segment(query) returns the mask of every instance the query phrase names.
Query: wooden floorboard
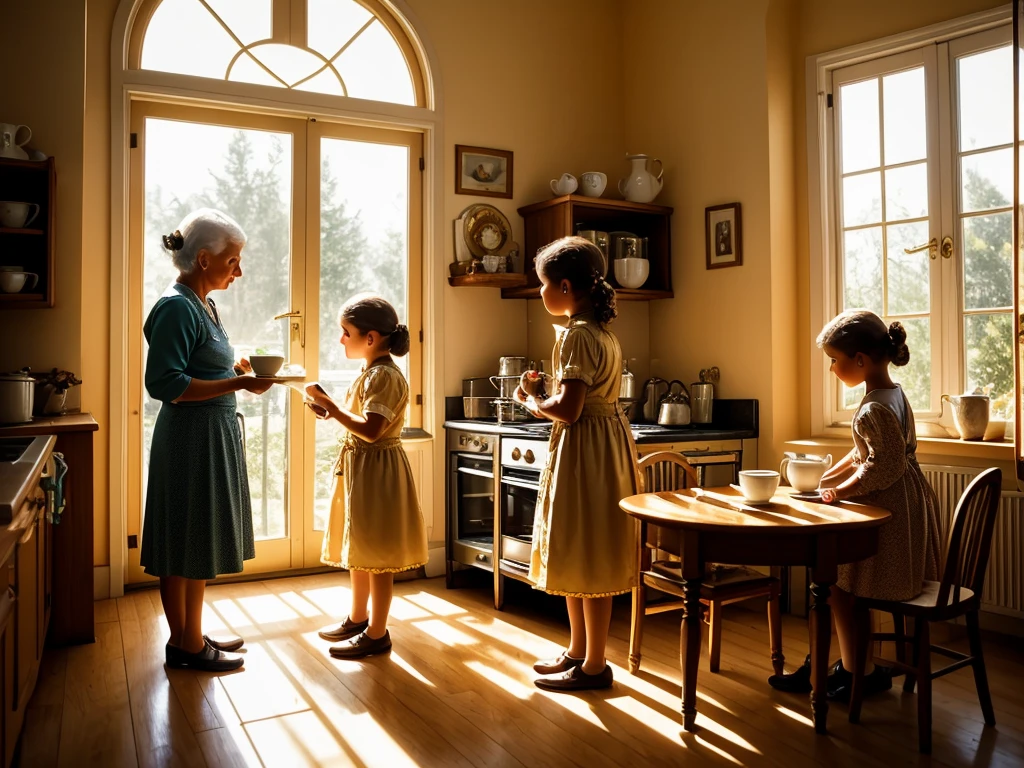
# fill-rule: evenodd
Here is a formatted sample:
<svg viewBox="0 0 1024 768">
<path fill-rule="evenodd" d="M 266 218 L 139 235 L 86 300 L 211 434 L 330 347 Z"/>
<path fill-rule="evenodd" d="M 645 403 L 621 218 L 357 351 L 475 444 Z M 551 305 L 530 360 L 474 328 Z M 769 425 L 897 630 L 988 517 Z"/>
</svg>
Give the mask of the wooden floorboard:
<svg viewBox="0 0 1024 768">
<path fill-rule="evenodd" d="M 998 726 L 984 727 L 971 670 L 960 670 L 933 683 L 933 756 L 917 753 L 916 695 L 902 693 L 902 678 L 895 679 L 893 690 L 865 701 L 860 725 L 850 725 L 844 705 L 830 707 L 828 735 L 814 735 L 807 695 L 783 695 L 766 685 L 770 670 L 766 613 L 757 603 L 726 608 L 720 674 L 709 673 L 705 646 L 700 667 L 698 733 L 686 733 L 680 728 L 679 612 L 646 617 L 641 672 L 628 675 L 629 600 L 616 600 L 608 656 L 617 682 L 611 690 L 566 696 L 536 689 L 532 662 L 558 654 L 568 639 L 564 602 L 512 585 L 503 611 L 495 611 L 486 587 L 446 590 L 442 579 L 396 583 L 391 626 L 394 649 L 390 655 L 350 663 L 332 659 L 316 630 L 345 616 L 349 596 L 346 573 L 219 585 L 208 589 L 203 624 L 209 633 L 234 632 L 246 637 L 244 670 L 222 676 L 165 668 L 167 631 L 156 589 L 97 603 L 97 644 L 47 652 L 26 720 L 17 762 L 22 766 L 240 766 L 553 766 L 739 765 L 764 767 L 1017 766 L 1024 764 L 1024 653 L 1019 643 L 986 637 L 985 651 Z M 808 646 L 806 621 L 784 616 L 783 648 L 790 670 L 802 663 Z M 934 632 L 948 648 L 967 649 L 963 628 L 949 625 Z"/>
</svg>

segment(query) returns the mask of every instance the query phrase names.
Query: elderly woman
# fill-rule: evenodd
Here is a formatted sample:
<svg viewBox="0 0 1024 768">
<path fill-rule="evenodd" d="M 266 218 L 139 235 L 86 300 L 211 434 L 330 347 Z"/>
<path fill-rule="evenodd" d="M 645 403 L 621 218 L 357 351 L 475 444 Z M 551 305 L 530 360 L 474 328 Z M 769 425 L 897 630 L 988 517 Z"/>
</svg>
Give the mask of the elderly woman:
<svg viewBox="0 0 1024 768">
<path fill-rule="evenodd" d="M 171 635 L 166 647 L 167 666 L 216 671 L 236 670 L 243 662 L 241 655 L 227 652 L 241 648 L 241 638 L 220 642 L 203 635 L 201 624 L 206 579 L 243 570 L 243 560 L 255 558 L 249 489 L 240 429 L 236 420 L 236 391 L 245 390 L 261 395 L 273 384 L 253 377 L 247 360 L 236 361 L 214 302 L 207 296 L 213 290 L 226 290 L 242 273 L 239 262 L 246 237 L 237 223 L 217 210 L 201 209 L 185 217 L 177 231 L 162 240 L 180 274 L 152 308 L 143 330 L 149 346 L 144 384 L 151 397 L 162 402 L 152 439 L 140 562 L 148 574 L 160 577 L 161 599 Z"/>
</svg>

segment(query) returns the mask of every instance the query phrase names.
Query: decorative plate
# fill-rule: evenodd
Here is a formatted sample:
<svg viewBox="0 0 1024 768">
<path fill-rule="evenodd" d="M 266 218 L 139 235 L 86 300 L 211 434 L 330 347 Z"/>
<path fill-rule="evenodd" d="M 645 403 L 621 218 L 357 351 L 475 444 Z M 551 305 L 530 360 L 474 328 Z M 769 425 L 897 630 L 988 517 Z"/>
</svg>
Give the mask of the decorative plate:
<svg viewBox="0 0 1024 768">
<path fill-rule="evenodd" d="M 475 257 L 480 258 L 489 255 L 501 253 L 504 247 L 511 242 L 511 227 L 506 217 L 496 208 L 489 205 L 482 204 L 469 211 L 463 218 L 465 240 L 470 251 Z"/>
</svg>

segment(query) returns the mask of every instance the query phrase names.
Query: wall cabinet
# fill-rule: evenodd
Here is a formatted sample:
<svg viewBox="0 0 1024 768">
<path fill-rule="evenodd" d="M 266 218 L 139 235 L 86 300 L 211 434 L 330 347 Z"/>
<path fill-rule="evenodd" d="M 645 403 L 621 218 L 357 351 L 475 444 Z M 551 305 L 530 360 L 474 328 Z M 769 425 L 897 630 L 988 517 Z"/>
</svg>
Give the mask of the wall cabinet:
<svg viewBox="0 0 1024 768">
<path fill-rule="evenodd" d="M 627 290 L 617 284 L 610 264 L 607 279 L 615 287 L 618 300 L 644 300 L 672 298 L 670 218 L 673 209 L 669 207 L 576 195 L 565 195 L 517 209 L 524 220 L 524 246 L 526 286 L 502 289 L 502 298 L 538 298 L 540 284 L 534 266 L 535 254 L 546 245 L 562 237 L 575 234 L 577 230 L 590 229 L 608 232 L 625 231 L 648 239 L 649 276 L 641 288 Z M 609 261 L 614 258 L 615 253 L 609 253 Z"/>
<path fill-rule="evenodd" d="M 56 184 L 54 160 L 36 161 L 0 158 L 0 201 L 29 204 L 31 212 L 35 206 L 40 207 L 36 216 L 22 226 L 10 226 L 11 222 L 4 222 L 0 211 L 0 270 L 28 272 L 36 276 L 35 285 L 28 281 L 16 292 L 6 292 L 0 285 L 0 308 L 45 308 L 54 306 L 54 265 L 55 259 L 54 236 L 54 197 Z"/>
</svg>

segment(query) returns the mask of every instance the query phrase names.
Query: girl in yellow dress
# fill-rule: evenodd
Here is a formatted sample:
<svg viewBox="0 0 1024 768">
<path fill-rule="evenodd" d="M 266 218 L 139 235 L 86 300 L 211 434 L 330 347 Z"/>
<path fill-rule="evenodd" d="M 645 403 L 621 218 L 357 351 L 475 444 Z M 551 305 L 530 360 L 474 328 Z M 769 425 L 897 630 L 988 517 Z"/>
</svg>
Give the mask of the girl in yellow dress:
<svg viewBox="0 0 1024 768">
<path fill-rule="evenodd" d="M 580 237 L 567 237 L 550 244 L 535 259 L 544 306 L 551 315 L 568 317 L 567 326 L 559 332 L 552 355 L 555 366 L 552 396 L 540 401 L 518 389 L 515 397 L 535 414 L 553 420 L 548 463 L 542 474 L 536 510 L 529 576 L 539 590 L 566 597 L 570 626 L 570 645 L 557 659 L 537 662 L 533 669 L 545 676 L 534 681 L 545 690 L 568 691 L 611 687 L 612 671 L 605 658 L 614 595 L 631 591 L 637 584 L 637 534 L 635 521 L 618 508 L 620 499 L 637 493 L 641 486 L 635 448 L 627 420 L 617 402 L 623 363 L 619 343 L 606 326 L 616 315 L 614 290 L 604 279 L 604 255 L 595 245 Z"/>
<path fill-rule="evenodd" d="M 407 355 L 410 347 L 409 332 L 390 303 L 376 295 L 352 298 L 340 311 L 341 339 L 347 358 L 365 360 L 363 368 L 348 391 L 344 407 L 340 407 L 316 384 L 307 385 L 306 393 L 325 418 L 335 418 L 347 431 L 335 467 L 336 477 L 328 525 L 323 540 L 321 562 L 350 570 L 352 601 L 349 616 L 339 624 L 320 631 L 321 638 L 341 643 L 330 648 L 332 657 L 354 659 L 390 651 L 391 643 L 387 622 L 393 591 L 394 573 L 421 567 L 427 560 L 426 534 L 408 459 L 400 441 L 409 395 L 408 384 L 391 355 Z"/>
</svg>

